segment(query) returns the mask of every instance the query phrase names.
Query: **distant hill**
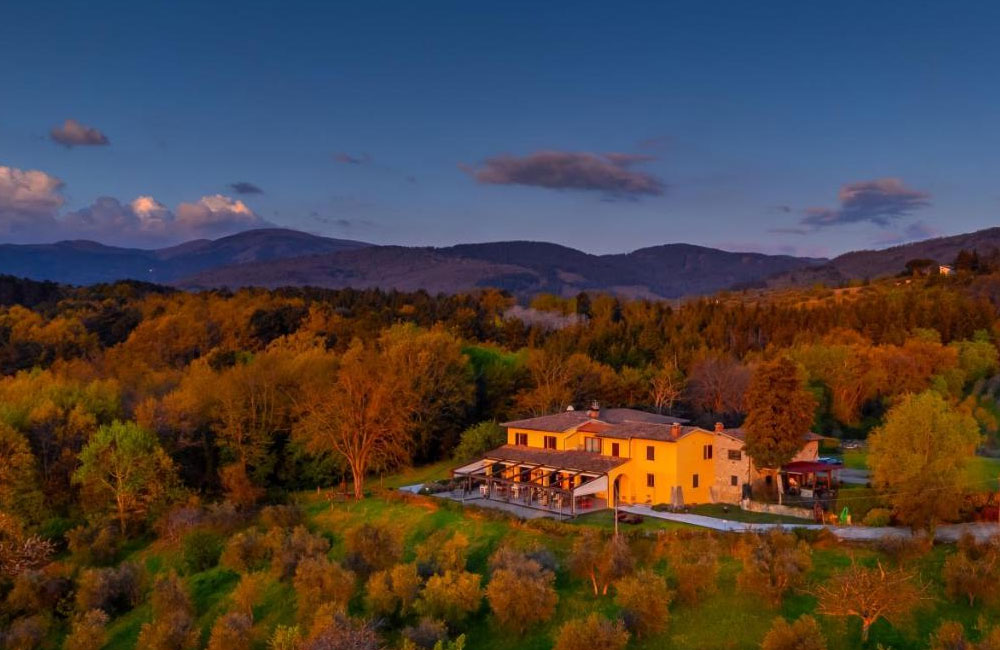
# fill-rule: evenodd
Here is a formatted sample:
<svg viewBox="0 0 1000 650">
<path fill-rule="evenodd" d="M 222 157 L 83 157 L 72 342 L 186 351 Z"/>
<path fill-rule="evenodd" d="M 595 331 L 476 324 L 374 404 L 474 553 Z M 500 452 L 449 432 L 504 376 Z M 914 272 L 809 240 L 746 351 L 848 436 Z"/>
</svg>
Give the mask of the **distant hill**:
<svg viewBox="0 0 1000 650">
<path fill-rule="evenodd" d="M 940 237 L 878 250 L 853 251 L 839 256 L 824 264 L 790 270 L 765 279 L 760 285 L 772 288 L 795 286 L 805 286 L 820 283 L 832 286 L 846 283 L 851 280 L 870 279 L 893 275 L 903 271 L 907 262 L 914 259 L 931 259 L 940 264 L 950 264 L 961 250 L 978 251 L 981 255 L 1000 249 L 1000 226 L 974 232 L 945 237 Z"/>
<path fill-rule="evenodd" d="M 131 279 L 162 283 L 168 283 L 207 269 L 243 263 L 264 261 L 304 255 L 352 250 L 365 247 L 367 243 L 321 237 L 287 229 L 257 229 L 214 240 L 195 240 L 164 249 L 139 249 L 108 246 L 92 241 L 63 241 L 50 244 L 26 245 L 0 244 L 0 274 L 78 285 L 85 285 Z"/>
<path fill-rule="evenodd" d="M 741 281 L 758 280 L 776 273 L 824 262 L 816 259 L 729 252 L 684 244 L 673 244 L 643 249 L 626 254 L 594 255 L 556 244 L 540 242 L 514 241 L 460 245 L 443 248 L 374 247 L 351 251 L 238 265 L 208 270 L 180 280 L 177 285 L 186 288 L 306 285 L 330 288 L 365 287 L 451 293 L 486 287 L 503 288 L 521 296 L 547 292 L 569 296 L 585 290 L 611 292 L 630 297 L 671 298 L 716 291 Z"/>
</svg>

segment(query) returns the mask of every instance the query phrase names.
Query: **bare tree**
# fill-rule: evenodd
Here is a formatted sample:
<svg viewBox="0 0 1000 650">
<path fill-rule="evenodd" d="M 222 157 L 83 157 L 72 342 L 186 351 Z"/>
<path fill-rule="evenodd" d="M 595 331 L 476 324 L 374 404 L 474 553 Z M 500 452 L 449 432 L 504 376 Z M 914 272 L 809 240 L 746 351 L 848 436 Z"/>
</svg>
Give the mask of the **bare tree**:
<svg viewBox="0 0 1000 650">
<path fill-rule="evenodd" d="M 913 611 L 922 600 L 926 599 L 926 587 L 918 583 L 915 573 L 902 569 L 886 569 L 880 562 L 874 567 L 865 567 L 854 561 L 851 566 L 817 587 L 814 592 L 819 601 L 817 612 L 831 616 L 846 617 L 857 616 L 862 622 L 862 641 L 867 642 L 871 625 L 881 618 L 893 622 Z"/>
<path fill-rule="evenodd" d="M 741 412 L 743 404 L 743 397 L 749 382 L 750 374 L 749 368 L 732 358 L 715 355 L 709 355 L 694 363 L 690 373 L 687 387 L 691 402 L 699 410 L 716 414 L 733 414 Z"/>
</svg>

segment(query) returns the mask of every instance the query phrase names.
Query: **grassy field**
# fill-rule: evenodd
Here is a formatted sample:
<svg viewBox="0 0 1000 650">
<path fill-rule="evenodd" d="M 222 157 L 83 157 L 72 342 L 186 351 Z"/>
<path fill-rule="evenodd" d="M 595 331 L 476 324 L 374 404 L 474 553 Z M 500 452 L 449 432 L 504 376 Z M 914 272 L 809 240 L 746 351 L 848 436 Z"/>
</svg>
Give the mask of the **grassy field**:
<svg viewBox="0 0 1000 650">
<path fill-rule="evenodd" d="M 554 551 L 565 567 L 565 558 L 574 541 L 573 528 L 591 526 L 607 530 L 614 526 L 610 512 L 593 513 L 574 520 L 570 527 L 555 527 L 503 517 L 491 512 L 430 498 L 406 500 L 377 496 L 360 501 L 328 501 L 312 493 L 299 495 L 311 528 L 331 540 L 331 558 L 344 558 L 344 531 L 363 522 L 377 522 L 396 530 L 405 543 L 405 562 L 413 559 L 416 545 L 438 530 L 458 531 L 470 538 L 469 570 L 486 575 L 489 555 L 504 541 L 527 547 L 539 543 Z M 660 636 L 632 641 L 630 648 L 642 649 L 665 648 L 756 648 L 777 615 L 792 618 L 815 611 L 815 599 L 807 593 L 791 594 L 779 608 L 769 608 L 737 588 L 739 561 L 727 556 L 722 562 L 717 591 L 697 606 L 673 605 L 669 630 Z M 611 597 L 595 598 L 586 583 L 570 576 L 564 568 L 557 573 L 558 606 L 553 620 L 517 639 L 496 628 L 486 603 L 466 627 L 469 648 L 539 650 L 551 648 L 553 635 L 563 621 L 599 610 L 613 617 L 618 612 Z M 971 630 L 978 616 L 1000 617 L 1000 610 L 954 604 L 944 597 L 939 569 L 951 547 L 938 547 L 919 561 L 919 568 L 934 597 L 923 611 L 908 624 L 895 628 L 881 621 L 872 630 L 871 648 L 879 643 L 897 650 L 926 647 L 928 634 L 943 620 L 960 620 Z M 186 577 L 205 641 L 213 621 L 230 607 L 229 597 L 239 575 L 219 567 Z M 254 614 L 258 637 L 254 647 L 263 650 L 270 632 L 278 625 L 295 624 L 295 594 L 287 583 L 271 582 Z M 851 554 L 870 562 L 879 556 L 874 550 L 829 541 L 814 549 L 814 566 L 808 578 L 814 585 L 850 563 Z M 151 619 L 150 607 L 145 604 L 111 623 L 109 649 L 134 648 L 142 624 Z M 181 566 L 179 551 L 157 542 L 131 551 L 130 560 L 141 562 L 152 575 Z M 832 650 L 859 647 L 858 623 L 819 617 Z M 684 525 L 648 518 L 639 526 L 621 526 L 625 531 L 641 531 L 653 536 L 657 531 L 685 529 Z M 403 485 L 437 473 L 441 468 L 430 468 L 391 479 Z M 352 614 L 364 615 L 360 594 L 352 604 Z M 652 565 L 671 579 L 668 563 L 661 561 Z M 648 549 L 652 542 L 639 542 L 639 547 Z"/>
<path fill-rule="evenodd" d="M 1000 477 L 1000 459 L 981 456 L 974 456 L 968 460 L 965 470 L 965 484 L 971 489 L 990 491 L 997 489 L 997 482 Z M 855 469 L 868 469 L 867 462 L 867 450 L 861 449 L 857 450 L 847 450 L 843 455 L 845 467 Z"/>
</svg>

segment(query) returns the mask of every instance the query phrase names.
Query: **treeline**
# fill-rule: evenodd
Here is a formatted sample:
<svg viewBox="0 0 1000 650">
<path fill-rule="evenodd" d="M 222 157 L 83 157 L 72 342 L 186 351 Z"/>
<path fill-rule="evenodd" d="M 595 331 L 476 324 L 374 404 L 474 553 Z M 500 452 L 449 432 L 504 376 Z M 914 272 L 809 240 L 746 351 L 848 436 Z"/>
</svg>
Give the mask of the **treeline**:
<svg viewBox="0 0 1000 650">
<path fill-rule="evenodd" d="M 92 446 L 115 422 L 146 433 L 175 469 L 177 488 L 210 495 L 222 494 L 242 506 L 279 497 L 283 492 L 354 479 L 356 492 L 366 474 L 451 456 L 463 431 L 477 423 L 555 411 L 597 400 L 608 406 L 633 406 L 686 415 L 706 425 L 720 419 L 733 426 L 744 418 L 743 394 L 756 363 L 785 355 L 800 365 L 818 404 L 815 427 L 825 434 L 863 436 L 898 396 L 934 388 L 975 416 L 986 434 L 996 434 L 997 306 L 990 296 L 993 275 L 966 282 L 871 286 L 847 300 L 790 300 L 787 293 L 768 301 L 713 297 L 676 305 L 606 296 L 543 297 L 513 313 L 514 299 L 499 291 L 453 296 L 375 291 L 302 290 L 183 293 L 134 282 L 80 289 L 58 288 L 58 297 L 29 307 L 15 303 L 0 310 L 0 464 L 18 469 L 0 475 L 0 505 L 32 523 L 112 513 L 117 499 L 107 477 L 85 476 L 85 457 L 103 458 Z M 578 314 L 554 329 L 547 319 L 509 316 L 528 313 Z M 143 499 L 135 496 L 127 516 L 142 520 L 148 513 Z M 106 455 L 122 442 L 111 439 Z"/>
</svg>

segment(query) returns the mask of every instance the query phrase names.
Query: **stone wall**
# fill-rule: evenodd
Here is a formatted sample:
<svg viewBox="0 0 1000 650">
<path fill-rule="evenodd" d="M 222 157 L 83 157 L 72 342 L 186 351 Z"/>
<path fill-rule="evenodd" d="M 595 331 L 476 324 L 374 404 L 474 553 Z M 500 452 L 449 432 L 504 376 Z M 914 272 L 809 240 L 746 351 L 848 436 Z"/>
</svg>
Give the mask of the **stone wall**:
<svg viewBox="0 0 1000 650">
<path fill-rule="evenodd" d="M 746 511 L 764 513 L 801 518 L 811 520 L 814 518 L 812 510 L 804 508 L 746 500 L 741 504 L 741 508 Z"/>
</svg>

